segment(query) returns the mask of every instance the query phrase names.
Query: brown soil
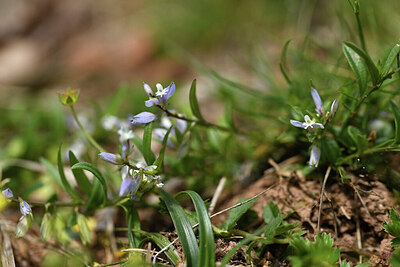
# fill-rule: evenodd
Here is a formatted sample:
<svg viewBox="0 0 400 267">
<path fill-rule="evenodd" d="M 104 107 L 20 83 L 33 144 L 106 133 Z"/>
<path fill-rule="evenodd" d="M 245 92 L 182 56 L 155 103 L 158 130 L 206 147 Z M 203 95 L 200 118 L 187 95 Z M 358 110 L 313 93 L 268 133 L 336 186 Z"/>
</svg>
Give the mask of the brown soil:
<svg viewBox="0 0 400 267">
<path fill-rule="evenodd" d="M 330 233 L 335 241 L 335 246 L 340 247 L 342 259 L 346 259 L 358 264 L 359 256 L 363 256 L 363 262 L 367 261 L 374 266 L 388 266 L 387 261 L 393 250 L 390 246 L 390 236 L 382 229 L 382 223 L 388 220 L 389 209 L 399 207 L 395 202 L 393 195 L 384 184 L 371 175 L 352 176 L 352 182 L 341 183 L 336 173 L 331 172 L 325 190 L 329 200 L 324 197 L 321 213 L 320 231 Z M 262 178 L 245 188 L 238 189 L 239 193 L 232 196 L 225 196 L 226 200 L 220 209 L 233 206 L 239 199 L 251 197 L 272 186 L 273 187 L 259 198 L 252 208 L 257 213 L 261 222 L 262 219 L 262 207 L 271 201 L 275 202 L 284 214 L 289 215 L 285 218 L 289 222 L 301 222 L 300 226 L 307 231 L 306 237 L 312 240 L 317 232 L 317 225 L 320 199 L 323 177 L 315 177 L 315 179 L 308 179 L 298 172 L 288 170 L 288 164 L 284 163 L 267 170 Z M 227 213 L 213 219 L 214 224 L 219 225 L 226 219 Z M 265 267 L 272 263 L 267 261 Z M 357 190 L 360 196 L 356 194 Z"/>
</svg>

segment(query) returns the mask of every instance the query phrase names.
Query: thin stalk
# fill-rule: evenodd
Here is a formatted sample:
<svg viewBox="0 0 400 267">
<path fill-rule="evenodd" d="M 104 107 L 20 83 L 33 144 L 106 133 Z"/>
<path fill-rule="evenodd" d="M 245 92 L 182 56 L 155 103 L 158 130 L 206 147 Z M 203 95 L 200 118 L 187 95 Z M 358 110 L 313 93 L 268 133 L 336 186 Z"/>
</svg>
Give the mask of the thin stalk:
<svg viewBox="0 0 400 267">
<path fill-rule="evenodd" d="M 174 117 L 178 119 L 184 120 L 191 123 L 195 123 L 195 124 L 204 126 L 208 127 L 212 127 L 222 131 L 238 134 L 244 134 L 242 133 L 241 133 L 236 130 L 222 126 L 208 122 L 203 120 L 191 119 L 181 115 L 177 113 L 174 113 L 163 107 L 159 105 L 157 107 L 161 109 L 166 115 L 170 117 Z"/>
<path fill-rule="evenodd" d="M 73 207 L 82 206 L 86 203 L 80 202 L 72 201 L 74 202 L 30 202 L 28 203 L 32 206 L 41 206 L 45 207 L 49 205 L 60 207 Z M 14 202 L 17 203 L 21 202 L 17 199 L 10 199 Z"/>
<path fill-rule="evenodd" d="M 355 158 L 365 155 L 374 153 L 379 152 L 389 151 L 394 148 L 396 148 L 396 146 L 386 146 L 388 147 L 384 147 L 374 148 L 366 149 L 362 154 L 356 153 L 350 155 L 346 157 L 342 160 L 342 164 L 343 163 L 352 159 Z"/>
<path fill-rule="evenodd" d="M 358 29 L 359 36 L 362 49 L 366 52 L 367 51 L 366 47 L 365 40 L 362 27 L 359 14 L 359 10 L 358 9 L 355 13 Z"/>
<path fill-rule="evenodd" d="M 75 120 L 78 125 L 80 129 L 91 145 L 97 149 L 99 151 L 105 151 L 92 137 L 91 135 L 87 133 L 87 132 L 82 125 L 79 120 L 76 112 L 73 105 L 70 105 L 71 111 Z"/>
</svg>

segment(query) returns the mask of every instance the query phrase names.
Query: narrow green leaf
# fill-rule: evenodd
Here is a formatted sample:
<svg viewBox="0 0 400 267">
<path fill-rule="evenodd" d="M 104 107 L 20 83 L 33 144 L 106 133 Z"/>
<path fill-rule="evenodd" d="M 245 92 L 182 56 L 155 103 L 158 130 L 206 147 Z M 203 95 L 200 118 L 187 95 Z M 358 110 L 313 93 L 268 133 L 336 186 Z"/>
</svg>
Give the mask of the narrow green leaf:
<svg viewBox="0 0 400 267">
<path fill-rule="evenodd" d="M 257 230 L 252 234 L 243 239 L 228 252 L 222 260 L 220 265 L 218 266 L 223 267 L 227 266 L 226 265 L 236 252 L 242 247 L 250 242 L 257 236 L 264 232 L 265 232 L 266 226 L 263 226 Z"/>
<path fill-rule="evenodd" d="M 391 107 L 392 108 L 395 120 L 395 143 L 399 143 L 400 139 L 400 128 L 399 130 L 400 124 L 400 111 L 398 107 L 391 101 L 389 102 Z"/>
<path fill-rule="evenodd" d="M 87 197 L 89 197 L 91 193 L 92 188 L 92 184 L 91 183 L 83 171 L 84 170 L 78 169 L 73 169 L 72 171 L 73 173 L 78 186 Z M 69 154 L 69 160 L 71 168 L 74 164 L 75 164 L 79 162 L 78 160 L 72 151 L 70 149 Z"/>
<path fill-rule="evenodd" d="M 376 66 L 373 62 L 372 60 L 369 56 L 365 51 L 354 44 L 349 42 L 345 42 L 344 45 L 351 49 L 361 57 L 364 61 L 368 69 L 371 76 L 372 81 L 375 86 L 379 81 L 379 72 Z"/>
<path fill-rule="evenodd" d="M 283 221 L 283 218 L 280 210 L 278 206 L 272 201 L 270 202 L 269 202 L 267 206 L 263 207 L 263 217 L 265 222 L 267 223 L 265 232 L 264 234 L 266 238 L 271 239 L 272 239 L 274 235 L 273 235 L 275 231 Z"/>
<path fill-rule="evenodd" d="M 162 166 L 163 162 L 165 153 L 165 151 L 167 144 L 168 138 L 173 126 L 171 126 L 166 133 L 163 139 L 162 146 L 161 150 L 160 151 L 159 156 L 156 161 L 155 161 L 153 165 L 156 165 L 158 171 Z M 176 132 L 179 132 L 179 130 L 176 130 Z"/>
<path fill-rule="evenodd" d="M 103 174 L 102 174 L 98 168 L 91 164 L 86 162 L 78 162 L 71 167 L 72 170 L 81 169 L 86 170 L 92 173 L 97 179 L 101 184 L 104 194 L 104 204 L 107 199 L 107 186 L 106 179 Z"/>
<path fill-rule="evenodd" d="M 206 267 L 211 266 L 215 266 L 215 248 L 214 235 L 211 222 L 206 208 L 202 199 L 199 194 L 193 191 L 182 191 L 177 196 L 182 194 L 186 194 L 190 196 L 194 205 L 199 225 L 199 245 L 200 249 L 199 256 L 199 266 L 204 266 Z"/>
<path fill-rule="evenodd" d="M 76 190 L 72 187 L 68 181 L 65 176 L 64 169 L 61 157 L 61 147 L 60 145 L 58 152 L 57 162 L 59 175 L 62 183 L 63 183 L 66 193 L 68 193 L 73 199 L 78 200 L 80 199 L 80 197 Z"/>
<path fill-rule="evenodd" d="M 90 213 L 96 210 L 97 209 L 102 207 L 103 203 L 105 203 L 106 199 L 106 196 L 101 183 L 98 179 L 95 179 L 93 184 L 93 188 L 92 188 L 90 197 L 89 197 L 87 206 L 85 212 L 86 213 Z"/>
<path fill-rule="evenodd" d="M 292 83 L 288 75 L 286 70 L 287 68 L 286 62 L 286 58 L 288 47 L 291 41 L 291 39 L 289 39 L 285 44 L 282 51 L 280 60 L 280 64 L 279 64 L 281 72 L 283 75 L 286 81 L 289 85 Z"/>
<path fill-rule="evenodd" d="M 144 235 L 154 241 L 157 246 L 161 249 L 167 246 L 171 243 L 166 237 L 158 233 L 150 233 L 142 231 Z M 182 261 L 174 246 L 171 246 L 164 252 L 170 261 L 174 266 L 176 266 Z"/>
<path fill-rule="evenodd" d="M 202 121 L 204 121 L 204 119 L 200 111 L 199 106 L 196 95 L 196 79 L 194 79 L 191 85 L 189 98 L 190 102 L 190 105 L 193 115 L 197 118 Z"/>
<path fill-rule="evenodd" d="M 346 58 L 355 76 L 360 91 L 360 95 L 364 95 L 364 93 L 367 87 L 368 77 L 368 70 L 364 62 L 361 58 L 354 50 L 349 47 L 345 45 L 343 45 L 343 51 Z"/>
<path fill-rule="evenodd" d="M 141 230 L 140 219 L 136 209 L 133 205 L 133 201 L 128 201 L 127 204 L 126 210 L 127 216 L 128 234 L 129 244 L 131 248 L 137 248 L 140 242 L 140 235 L 131 230 L 134 229 Z"/>
<path fill-rule="evenodd" d="M 77 224 L 79 229 L 80 235 L 82 242 L 84 245 L 91 242 L 91 233 L 89 229 L 86 217 L 83 214 L 79 213 L 77 215 Z"/>
<path fill-rule="evenodd" d="M 131 139 L 136 147 L 141 153 L 143 156 L 143 141 L 138 135 L 134 134 L 133 136 L 135 136 Z"/>
<path fill-rule="evenodd" d="M 235 227 L 237 222 L 241 217 L 244 214 L 251 208 L 254 203 L 255 203 L 256 199 L 253 200 L 248 202 L 242 205 L 232 209 L 229 214 L 227 219 L 222 227 L 229 231 L 230 230 L 234 227 Z M 237 204 L 245 201 L 249 199 L 247 198 L 243 199 L 241 199 L 235 204 Z"/>
<path fill-rule="evenodd" d="M 387 75 L 385 74 L 389 73 L 391 67 L 393 63 L 396 59 L 398 54 L 399 54 L 400 50 L 400 43 L 396 43 L 398 44 L 395 44 L 389 53 L 384 64 L 383 65 L 382 71 L 382 75 Z"/>
<path fill-rule="evenodd" d="M 184 251 L 188 267 L 194 266 L 198 266 L 199 256 L 199 249 L 195 235 L 189 222 L 186 214 L 183 209 L 179 204 L 170 194 L 165 191 L 161 189 L 160 192 L 163 199 L 167 207 L 174 224 L 176 230 Z"/>
<path fill-rule="evenodd" d="M 147 165 L 151 165 L 155 160 L 155 158 L 154 154 L 151 149 L 152 131 L 152 123 L 148 123 L 150 124 L 147 124 L 144 130 L 143 139 L 143 156 L 147 164 Z"/>
</svg>

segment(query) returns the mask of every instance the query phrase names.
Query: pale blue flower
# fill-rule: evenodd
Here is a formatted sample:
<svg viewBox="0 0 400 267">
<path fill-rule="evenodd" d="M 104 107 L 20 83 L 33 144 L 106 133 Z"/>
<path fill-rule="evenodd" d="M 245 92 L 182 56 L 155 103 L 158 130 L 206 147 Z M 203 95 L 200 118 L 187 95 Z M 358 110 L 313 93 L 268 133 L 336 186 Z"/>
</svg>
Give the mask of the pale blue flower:
<svg viewBox="0 0 400 267">
<path fill-rule="evenodd" d="M 135 177 L 129 176 L 124 179 L 123 180 L 120 187 L 119 196 L 124 196 L 129 194 L 133 194 L 137 191 L 139 183 L 139 179 L 138 175 L 133 176 Z"/>
<path fill-rule="evenodd" d="M 309 162 L 309 166 L 312 167 L 316 167 L 318 166 L 321 154 L 321 152 L 317 145 L 315 144 L 313 144 L 311 148 L 311 150 Z"/>
<path fill-rule="evenodd" d="M 321 115 L 323 114 L 322 107 L 323 109 L 323 104 L 321 99 L 316 89 L 312 88 L 311 89 L 311 94 L 316 107 L 316 111 Z"/>
<path fill-rule="evenodd" d="M 124 164 L 121 160 L 120 156 L 112 153 L 104 152 L 100 152 L 102 153 L 99 153 L 100 158 L 105 161 L 115 165 L 122 165 Z"/>
<path fill-rule="evenodd" d="M 20 211 L 23 216 L 26 216 L 30 214 L 31 212 L 32 214 L 32 210 L 29 204 L 26 202 L 22 200 L 20 202 Z"/>
<path fill-rule="evenodd" d="M 8 189 L 3 190 L 2 193 L 6 198 L 11 198 L 13 197 L 13 193 L 11 189 L 10 188 L 6 188 Z"/>
<path fill-rule="evenodd" d="M 307 130 L 310 130 L 315 128 L 319 128 L 324 129 L 324 126 L 320 123 L 316 123 L 313 119 L 312 121 L 308 115 L 305 115 L 304 118 L 305 122 L 301 122 L 294 120 L 290 120 L 290 122 L 293 126 L 303 128 Z"/>
<path fill-rule="evenodd" d="M 132 126 L 143 126 L 157 119 L 159 116 L 149 112 L 142 112 L 134 116 L 130 116 L 129 120 Z"/>
<path fill-rule="evenodd" d="M 157 90 L 155 94 L 151 88 L 148 84 L 144 82 L 144 89 L 146 93 L 149 97 L 150 99 L 146 101 L 145 102 L 146 107 L 150 107 L 156 105 L 162 105 L 164 106 L 169 98 L 174 94 L 175 90 L 175 85 L 173 81 L 169 86 L 165 88 L 159 83 L 156 84 Z"/>
<path fill-rule="evenodd" d="M 337 110 L 338 106 L 337 100 L 335 99 L 332 104 L 331 107 L 329 116 L 332 117 L 333 117 Z"/>
</svg>

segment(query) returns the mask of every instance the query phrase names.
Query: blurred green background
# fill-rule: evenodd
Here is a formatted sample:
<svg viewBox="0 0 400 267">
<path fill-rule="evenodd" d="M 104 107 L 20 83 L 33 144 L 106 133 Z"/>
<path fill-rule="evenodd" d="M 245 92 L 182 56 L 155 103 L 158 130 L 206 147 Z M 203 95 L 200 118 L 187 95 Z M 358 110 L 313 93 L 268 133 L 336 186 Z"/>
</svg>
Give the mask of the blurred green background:
<svg viewBox="0 0 400 267">
<path fill-rule="evenodd" d="M 342 54 L 342 41 L 359 42 L 354 14 L 347 1 L 319 1 L 313 0 L 293 1 L 227 1 L 193 1 L 163 0 L 155 1 L 59 1 L 49 0 L 25 1 L 3 0 L 0 4 L 0 156 L 3 179 L 12 178 L 9 185 L 25 198 L 46 183 L 43 167 L 38 163 L 41 157 L 55 163 L 57 149 L 62 142 L 64 150 L 82 139 L 71 119 L 68 109 L 59 104 L 56 93 L 70 87 L 81 89 L 81 99 L 76 110 L 96 138 L 107 147 L 115 148 L 117 136 L 102 129 L 101 118 L 108 114 L 122 118 L 143 111 L 145 95 L 142 89 L 143 80 L 153 86 L 157 81 L 166 85 L 173 81 L 177 84 L 177 93 L 172 100 L 172 107 L 190 114 L 187 97 L 191 80 L 197 79 L 200 106 L 207 120 L 226 124 L 224 109 L 232 106 L 237 126 L 249 131 L 250 143 L 208 132 L 206 137 L 198 137 L 199 143 L 192 144 L 203 152 L 186 159 L 186 169 L 171 159 L 171 175 L 195 176 L 199 173 L 187 173 L 191 168 L 198 169 L 211 165 L 202 175 L 209 178 L 213 183 L 223 175 L 233 176 L 242 170 L 246 161 L 262 162 L 268 154 L 280 159 L 296 152 L 290 150 L 290 139 L 276 139 L 288 126 L 282 123 L 278 117 L 289 117 L 289 104 L 307 108 L 310 104 L 303 99 L 309 96 L 309 79 L 313 80 L 323 99 L 336 95 L 337 88 L 346 78 L 353 77 Z M 395 0 L 381 1 L 361 1 L 361 19 L 369 53 L 378 58 L 400 37 L 400 2 Z M 290 40 L 284 66 L 293 83 L 289 87 L 279 69 L 283 47 Z M 188 179 L 189 184 L 205 189 L 206 185 Z M 95 155 L 85 150 L 83 158 L 94 160 Z M 221 158 L 226 165 L 214 166 Z M 207 140 L 207 146 L 202 146 L 200 140 Z"/>
</svg>

